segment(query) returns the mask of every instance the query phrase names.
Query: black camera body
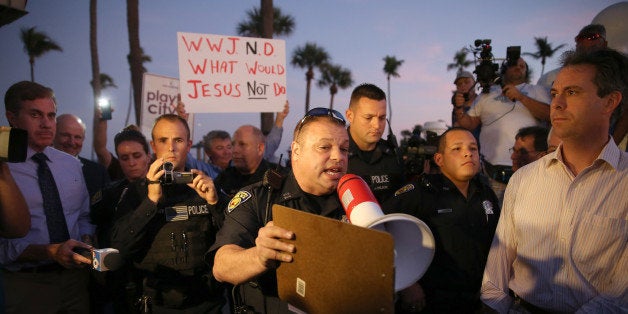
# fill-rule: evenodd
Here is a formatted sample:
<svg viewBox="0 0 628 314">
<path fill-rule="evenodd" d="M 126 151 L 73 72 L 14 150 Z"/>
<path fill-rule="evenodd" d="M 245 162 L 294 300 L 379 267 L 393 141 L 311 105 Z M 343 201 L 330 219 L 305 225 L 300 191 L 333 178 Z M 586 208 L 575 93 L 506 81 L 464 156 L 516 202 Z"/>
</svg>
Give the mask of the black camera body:
<svg viewBox="0 0 628 314">
<path fill-rule="evenodd" d="M 455 99 L 457 93 L 458 92 L 454 91 L 451 100 L 451 104 L 455 106 L 456 106 Z M 470 97 L 470 93 L 468 92 L 464 93 L 463 92 L 464 101 L 467 102 L 469 101 Z"/>
<path fill-rule="evenodd" d="M 174 171 L 174 165 L 170 162 L 164 162 L 162 167 L 164 171 L 164 175 L 160 179 L 161 184 L 163 185 L 180 184 L 184 184 L 191 183 L 196 175 L 191 172 L 182 172 Z"/>
<path fill-rule="evenodd" d="M 474 71 L 477 78 L 477 83 L 482 87 L 482 93 L 490 93 L 490 87 L 495 84 L 501 84 L 502 79 L 499 74 L 499 65 L 493 61 L 496 61 L 492 53 L 491 39 L 476 39 L 474 43 L 475 47 L 471 49 L 476 57 L 479 51 L 480 54 L 479 61 Z M 518 59 L 520 58 L 521 50 L 520 46 L 509 46 L 506 50 L 505 66 L 508 67 L 517 64 Z"/>
<path fill-rule="evenodd" d="M 416 128 L 410 138 L 402 142 L 401 149 L 404 162 L 404 167 L 407 178 L 409 180 L 415 179 L 423 173 L 425 161 L 433 162 L 433 155 L 438 151 L 438 141 L 439 137 L 437 133 L 431 131 L 425 130 L 426 139 L 421 136 L 422 131 L 420 128 Z M 432 166 L 436 167 L 438 166 L 432 165 Z"/>
<path fill-rule="evenodd" d="M 27 156 L 28 138 L 28 134 L 26 130 L 4 126 L 0 126 L 0 161 L 4 161 L 14 163 L 24 162 Z"/>
<path fill-rule="evenodd" d="M 480 53 L 479 62 L 476 66 L 474 72 L 477 78 L 476 80 L 482 89 L 482 93 L 489 93 L 491 84 L 492 86 L 499 78 L 498 72 L 499 68 L 499 64 L 492 62 L 494 61 L 494 57 L 492 53 L 491 39 L 476 39 L 474 43 L 475 47 L 473 50 L 475 56 L 478 52 Z"/>
</svg>

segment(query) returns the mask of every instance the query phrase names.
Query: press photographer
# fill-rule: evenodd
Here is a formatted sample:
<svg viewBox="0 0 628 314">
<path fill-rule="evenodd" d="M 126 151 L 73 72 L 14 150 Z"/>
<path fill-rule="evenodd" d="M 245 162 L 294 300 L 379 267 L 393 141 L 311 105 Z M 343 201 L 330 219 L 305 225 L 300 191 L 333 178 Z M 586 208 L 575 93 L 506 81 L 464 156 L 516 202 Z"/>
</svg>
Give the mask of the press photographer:
<svg viewBox="0 0 628 314">
<path fill-rule="evenodd" d="M 220 199 L 212 179 L 200 170 L 184 168 L 186 157 L 192 145 L 189 128 L 186 121 L 177 115 L 166 114 L 156 119 L 152 132 L 152 139 L 150 143 L 156 158 L 149 168 L 145 179 L 130 183 L 127 192 L 120 201 L 117 210 L 123 214 L 116 221 L 112 229 L 111 247 L 118 249 L 122 257 L 131 262 L 142 273 L 141 288 L 143 310 L 150 310 L 161 313 L 184 310 L 192 312 L 219 312 L 224 303 L 221 285 L 216 282 L 211 273 L 211 267 L 204 259 L 204 255 L 214 241 L 216 233 L 223 221 L 222 208 L 226 207 L 226 199 Z"/>
<path fill-rule="evenodd" d="M 477 97 L 476 90 L 476 82 L 473 74 L 467 71 L 459 71 L 456 76 L 454 82 L 456 89 L 453 93 L 451 102 L 455 109 L 461 109 L 467 112 L 475 101 Z M 480 128 L 479 127 L 471 131 L 477 141 L 479 138 Z M 452 115 L 451 119 L 452 126 L 459 126 L 455 115 L 452 110 Z"/>
<path fill-rule="evenodd" d="M 483 90 L 475 104 L 466 112 L 461 108 L 454 107 L 453 112 L 455 118 L 460 126 L 472 130 L 481 125 L 479 145 L 485 171 L 491 182 L 491 186 L 501 202 L 506 184 L 512 172 L 512 161 L 508 150 L 513 146 L 516 134 L 519 129 L 527 126 L 542 125 L 548 122 L 550 97 L 549 93 L 545 88 L 528 83 L 530 72 L 525 61 L 519 57 L 515 59 L 518 49 L 514 48 L 507 49 L 507 54 L 511 55 L 503 62 L 498 75 L 488 75 L 494 68 L 493 58 L 490 52 L 490 41 L 480 41 L 483 58 L 476 69 L 478 83 L 489 87 L 489 92 Z"/>
</svg>

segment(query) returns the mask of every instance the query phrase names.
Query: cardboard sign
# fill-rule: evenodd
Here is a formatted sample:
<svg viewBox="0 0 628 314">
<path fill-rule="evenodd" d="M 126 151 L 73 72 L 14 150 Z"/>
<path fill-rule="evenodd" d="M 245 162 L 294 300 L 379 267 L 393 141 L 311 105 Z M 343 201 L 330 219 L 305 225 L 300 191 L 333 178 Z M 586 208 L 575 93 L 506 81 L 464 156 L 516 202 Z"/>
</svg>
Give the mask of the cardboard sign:
<svg viewBox="0 0 628 314">
<path fill-rule="evenodd" d="M 388 233 L 362 227 L 278 205 L 273 205 L 273 221 L 275 225 L 294 232 L 295 238 L 292 242 L 296 248 L 292 263 L 282 263 L 277 270 L 278 293 L 280 298 L 299 310 L 308 313 L 394 313 L 394 245 L 392 236 Z"/>
<path fill-rule="evenodd" d="M 281 40 L 178 32 L 177 36 L 178 40 L 178 52 L 181 96 L 188 112 L 277 112 L 282 111 L 286 98 L 286 70 L 285 41 Z"/>
<path fill-rule="evenodd" d="M 141 131 L 149 141 L 151 138 L 151 133 L 154 122 L 156 118 L 164 114 L 176 114 L 177 98 L 179 91 L 179 80 L 175 78 L 148 73 L 144 73 L 143 77 L 142 96 L 142 110 L 140 114 L 140 127 Z M 193 117 L 189 116 L 188 120 L 193 122 Z M 189 122 L 190 127 L 192 128 L 194 124 Z"/>
</svg>

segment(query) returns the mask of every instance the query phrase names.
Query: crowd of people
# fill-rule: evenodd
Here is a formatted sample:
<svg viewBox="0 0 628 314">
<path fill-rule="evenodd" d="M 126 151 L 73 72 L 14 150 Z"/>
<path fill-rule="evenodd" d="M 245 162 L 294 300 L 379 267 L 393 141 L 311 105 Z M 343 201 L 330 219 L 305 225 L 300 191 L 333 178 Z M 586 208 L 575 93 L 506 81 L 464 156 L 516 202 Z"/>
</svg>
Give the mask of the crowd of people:
<svg viewBox="0 0 628 314">
<path fill-rule="evenodd" d="M 385 213 L 405 213 L 426 222 L 436 239 L 434 258 L 421 280 L 395 293 L 396 313 L 625 313 L 628 309 L 628 264 L 626 257 L 628 164 L 625 105 L 628 82 L 628 58 L 607 46 L 602 25 L 586 25 L 576 37 L 576 51 L 565 55 L 563 66 L 533 85 L 524 59 L 501 65 L 502 85 L 493 85 L 489 93 L 475 93 L 475 79 L 469 71 L 457 72 L 452 100 L 452 127 L 440 134 L 432 162 L 439 168 L 410 179 L 405 170 L 403 157 L 396 144 L 382 138 L 387 126 L 386 94 L 377 86 L 366 82 L 354 88 L 345 113 L 325 108 L 311 108 L 292 130 L 289 161 L 283 168 L 275 154 L 283 135 L 283 121 L 289 113 L 289 103 L 277 114 L 274 127 L 267 135 L 253 125 L 241 125 L 232 135 L 222 130 L 210 130 L 203 139 L 204 158 L 196 159 L 191 155 L 192 142 L 184 104 L 178 101 L 176 113 L 157 117 L 149 140 L 134 126 L 128 126 L 114 136 L 114 153 L 107 150 L 107 119 L 94 120 L 94 148 L 99 162 L 79 158 L 87 126 L 77 115 L 61 114 L 52 89 L 33 82 L 17 82 L 5 92 L 5 113 L 11 127 L 28 130 L 27 159 L 20 163 L 0 162 L 0 313 L 293 313 L 289 305 L 278 297 L 276 269 L 298 257 L 298 248 L 290 241 L 299 235 L 274 224 L 271 207 L 276 204 L 338 220 L 348 221 L 336 190 L 343 174 L 358 174 L 370 188 Z M 92 256 L 80 252 L 114 248 L 119 261 L 108 273 L 92 270 Z"/>
</svg>

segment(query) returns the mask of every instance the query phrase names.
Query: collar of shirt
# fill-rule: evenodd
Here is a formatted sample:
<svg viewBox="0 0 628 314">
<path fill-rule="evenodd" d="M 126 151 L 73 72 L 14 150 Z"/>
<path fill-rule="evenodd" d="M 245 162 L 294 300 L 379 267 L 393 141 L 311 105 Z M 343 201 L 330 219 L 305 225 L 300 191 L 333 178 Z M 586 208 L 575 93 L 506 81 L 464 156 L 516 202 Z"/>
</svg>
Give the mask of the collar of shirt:
<svg viewBox="0 0 628 314">
<path fill-rule="evenodd" d="M 617 170 L 620 164 L 621 158 L 623 158 L 623 155 L 621 151 L 612 139 L 609 137 L 607 143 L 591 166 L 597 164 L 606 163 L 614 169 Z M 566 167 L 562 154 L 563 144 L 561 143 L 555 151 L 542 158 L 544 161 L 546 168 L 554 164 L 559 163 Z"/>
<path fill-rule="evenodd" d="M 393 149 L 390 148 L 385 140 L 380 139 L 376 145 L 375 149 L 372 151 L 370 163 L 372 163 L 380 159 L 382 155 L 393 155 L 394 153 Z M 349 136 L 349 158 L 356 155 L 362 159 L 363 159 L 363 151 L 357 145 L 351 136 Z"/>
</svg>

